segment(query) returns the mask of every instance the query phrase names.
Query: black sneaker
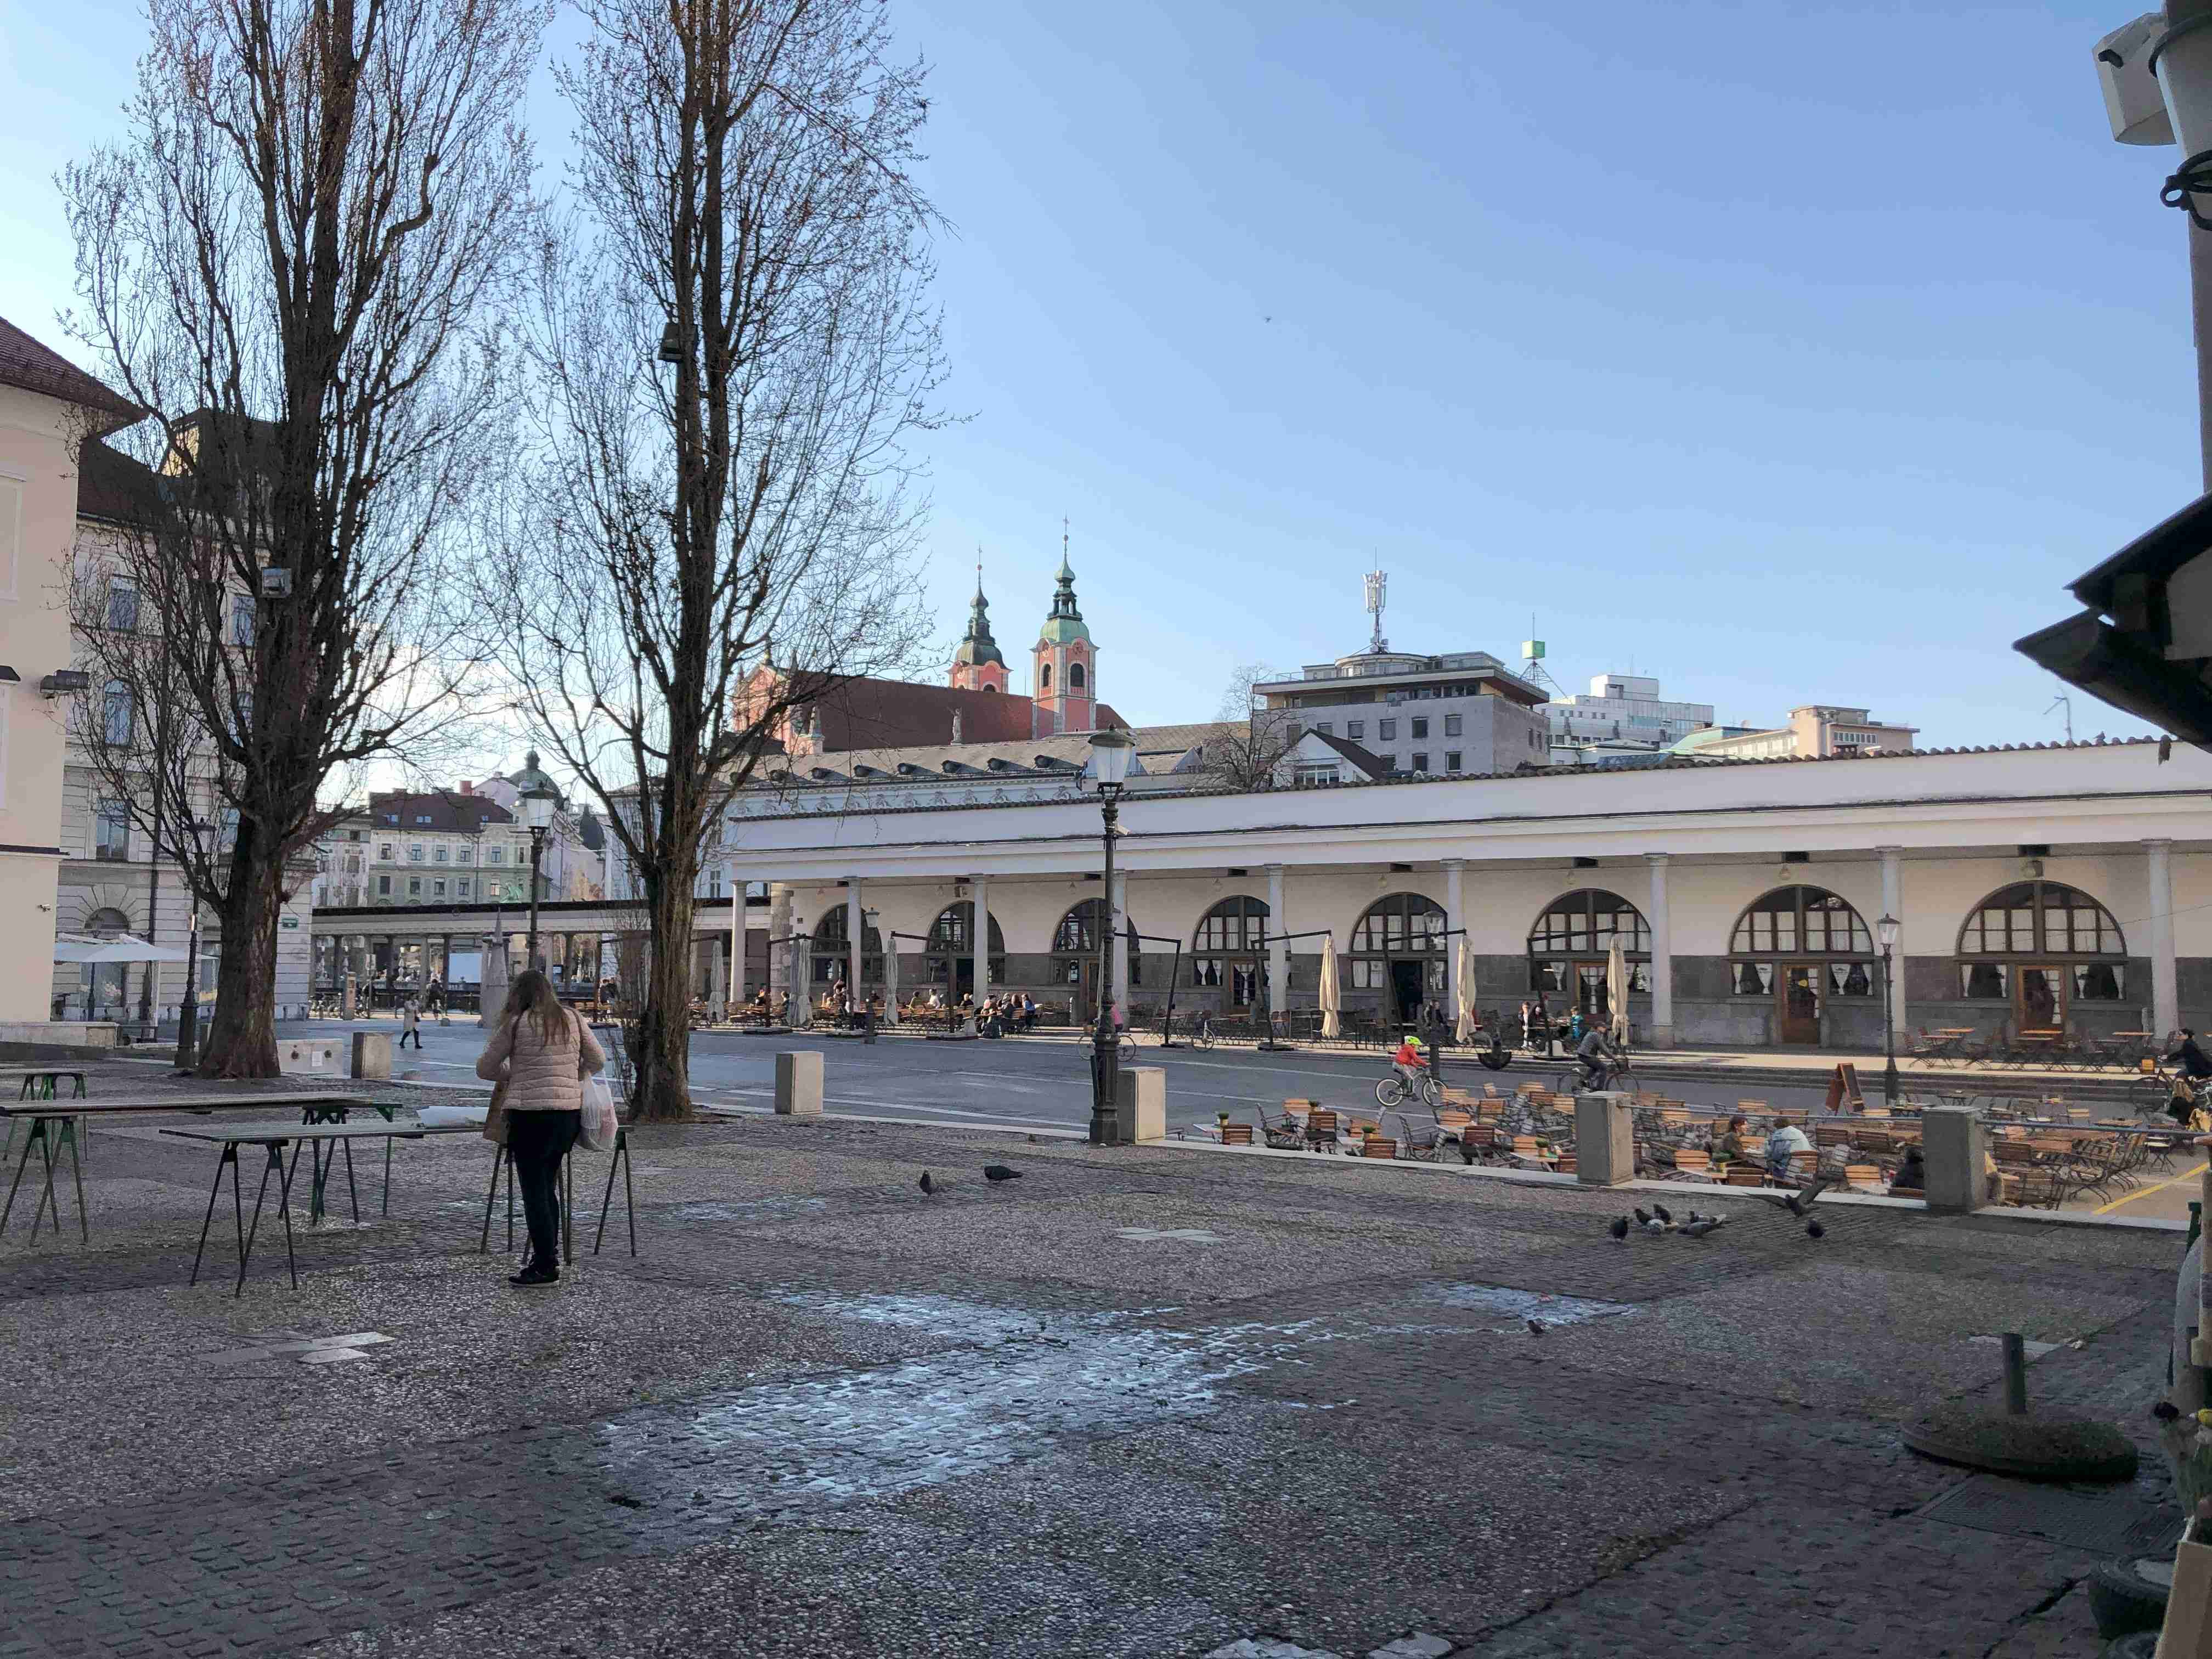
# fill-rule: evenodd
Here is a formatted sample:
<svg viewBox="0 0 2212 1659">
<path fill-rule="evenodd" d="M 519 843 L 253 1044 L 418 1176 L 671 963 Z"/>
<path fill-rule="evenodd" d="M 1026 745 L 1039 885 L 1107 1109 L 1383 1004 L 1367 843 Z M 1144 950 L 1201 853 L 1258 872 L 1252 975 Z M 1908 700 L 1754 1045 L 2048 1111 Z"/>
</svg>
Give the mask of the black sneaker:
<svg viewBox="0 0 2212 1659">
<path fill-rule="evenodd" d="M 532 1286 L 549 1285 L 557 1282 L 560 1275 L 557 1267 L 531 1264 L 516 1274 L 510 1276 L 509 1284 L 519 1286 Z"/>
</svg>

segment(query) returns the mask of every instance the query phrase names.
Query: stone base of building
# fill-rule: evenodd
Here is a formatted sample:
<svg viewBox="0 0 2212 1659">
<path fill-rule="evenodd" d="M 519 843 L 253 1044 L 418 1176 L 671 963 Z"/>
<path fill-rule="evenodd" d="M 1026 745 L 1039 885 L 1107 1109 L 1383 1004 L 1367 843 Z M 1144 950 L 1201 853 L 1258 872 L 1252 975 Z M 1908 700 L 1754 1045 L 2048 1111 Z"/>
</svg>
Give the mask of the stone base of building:
<svg viewBox="0 0 2212 1659">
<path fill-rule="evenodd" d="M 77 1050 L 112 1049 L 118 1046 L 118 1025 L 112 1022 L 92 1021 L 49 1021 L 42 1022 L 0 1022 L 0 1050 L 16 1044 Z M 15 1058 L 0 1052 L 0 1057 Z"/>
</svg>

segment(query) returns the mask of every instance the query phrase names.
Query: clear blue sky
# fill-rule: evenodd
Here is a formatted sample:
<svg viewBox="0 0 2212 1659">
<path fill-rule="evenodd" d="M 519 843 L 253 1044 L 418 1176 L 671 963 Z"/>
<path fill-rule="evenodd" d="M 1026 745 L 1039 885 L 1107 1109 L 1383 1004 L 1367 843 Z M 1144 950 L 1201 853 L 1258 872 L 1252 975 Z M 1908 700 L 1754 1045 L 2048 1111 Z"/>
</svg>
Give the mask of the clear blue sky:
<svg viewBox="0 0 2212 1659">
<path fill-rule="evenodd" d="M 1863 702 L 1940 744 L 2056 738 L 2055 686 L 2008 644 L 2070 609 L 2060 585 L 2197 493 L 2182 216 L 2156 202 L 2176 153 L 2110 142 L 2089 51 L 2134 8 L 1674 3 L 1127 0 L 1114 8 L 896 0 L 902 33 L 935 64 L 928 180 L 956 230 L 939 247 L 954 405 L 975 418 L 933 442 L 933 597 L 956 635 L 980 543 L 999 641 L 1018 665 L 1048 599 L 1064 513 L 1106 699 L 1139 723 L 1210 715 L 1234 663 L 1322 660 L 1364 642 L 1358 574 L 1379 562 L 1392 576 L 1389 636 L 1400 648 L 1517 650 L 1533 611 L 1563 684 L 1631 666 L 1730 720 L 1771 720 L 1801 702 Z M 70 261 L 51 173 L 114 125 L 143 27 L 127 4 L 0 1 L 0 313 L 52 338 Z M 532 112 L 550 157 L 562 149 L 566 116 L 548 94 Z M 2077 732 L 2138 730 L 2117 712 L 2077 698 Z"/>
</svg>

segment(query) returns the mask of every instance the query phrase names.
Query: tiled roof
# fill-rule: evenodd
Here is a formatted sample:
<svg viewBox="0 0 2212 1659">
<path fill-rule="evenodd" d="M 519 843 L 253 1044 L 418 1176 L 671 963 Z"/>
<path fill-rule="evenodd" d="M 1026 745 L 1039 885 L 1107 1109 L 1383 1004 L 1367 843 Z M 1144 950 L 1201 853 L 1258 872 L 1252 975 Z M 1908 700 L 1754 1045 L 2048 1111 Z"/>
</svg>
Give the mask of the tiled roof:
<svg viewBox="0 0 2212 1659">
<path fill-rule="evenodd" d="M 418 793 L 387 793 L 371 795 L 368 816 L 376 829 L 384 832 L 420 830 L 471 833 L 483 827 L 514 823 L 513 814 L 489 798 L 447 791 Z M 424 816 L 431 820 L 428 824 L 416 822 Z"/>
<path fill-rule="evenodd" d="M 1365 772 L 1370 780 L 1387 776 L 1392 769 L 1382 758 L 1351 740 L 1338 737 L 1332 733 L 1310 729 L 1307 734 L 1328 745 Z"/>
<path fill-rule="evenodd" d="M 1031 775 L 1059 769 L 1078 771 L 1089 762 L 1091 732 L 985 743 L 872 748 L 789 759 L 777 766 L 788 765 L 789 778 L 763 776 L 763 782 L 775 787 L 852 781 L 871 785 L 960 776 Z M 1182 768 L 1199 748 L 1243 731 L 1237 723 L 1203 722 L 1130 730 L 1145 773 L 1157 775 Z M 818 781 L 811 776 L 817 769 L 830 775 Z M 948 772 L 948 765 L 964 769 Z"/>
<path fill-rule="evenodd" d="M 160 521 L 161 483 L 149 467 L 94 438 L 85 442 L 80 451 L 77 500 L 77 516 L 112 524 L 149 528 Z"/>
<path fill-rule="evenodd" d="M 67 402 L 103 416 L 95 428 L 95 435 L 102 435 L 134 423 L 143 416 L 143 411 L 44 344 L 4 319 L 0 319 L 0 385 L 18 387 Z"/>
</svg>

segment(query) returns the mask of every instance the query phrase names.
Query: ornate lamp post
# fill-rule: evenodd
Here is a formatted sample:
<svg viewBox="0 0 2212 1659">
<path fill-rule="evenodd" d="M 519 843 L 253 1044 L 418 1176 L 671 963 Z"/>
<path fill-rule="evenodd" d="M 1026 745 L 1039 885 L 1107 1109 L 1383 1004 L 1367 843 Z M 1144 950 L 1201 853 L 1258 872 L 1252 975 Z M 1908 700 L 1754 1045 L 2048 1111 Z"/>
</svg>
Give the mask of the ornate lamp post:
<svg viewBox="0 0 2212 1659">
<path fill-rule="evenodd" d="M 1091 737 L 1092 774 L 1102 804 L 1106 925 L 1102 928 L 1100 992 L 1093 1057 L 1094 1094 L 1089 1139 L 1092 1145 L 1112 1144 L 1117 1138 L 1119 1055 L 1117 1036 L 1113 1026 L 1114 940 L 1114 845 L 1117 832 L 1118 804 L 1134 752 L 1134 741 L 1120 731 L 1107 729 Z"/>
<path fill-rule="evenodd" d="M 1894 1106 L 1898 1097 L 1899 1080 L 1896 1063 L 1893 1011 L 1893 956 L 1901 926 L 1897 919 L 1886 912 L 1875 924 L 1882 957 L 1884 995 L 1883 1002 L 1886 1060 L 1883 1085 L 1885 1104 Z"/>
<path fill-rule="evenodd" d="M 543 968 L 538 954 L 538 920 L 540 872 L 544 842 L 559 801 L 558 793 L 542 781 L 520 794 L 519 800 L 522 818 L 531 835 L 531 867 L 530 915 L 526 952 L 530 967 Z"/>
</svg>

